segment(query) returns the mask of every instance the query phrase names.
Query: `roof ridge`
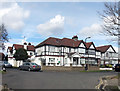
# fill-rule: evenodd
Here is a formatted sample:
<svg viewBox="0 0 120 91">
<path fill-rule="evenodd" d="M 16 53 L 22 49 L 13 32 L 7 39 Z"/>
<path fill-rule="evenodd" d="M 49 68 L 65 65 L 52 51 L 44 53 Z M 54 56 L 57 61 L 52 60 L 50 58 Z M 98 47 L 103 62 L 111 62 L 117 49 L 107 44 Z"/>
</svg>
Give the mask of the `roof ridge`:
<svg viewBox="0 0 120 91">
<path fill-rule="evenodd" d="M 101 46 L 97 46 L 96 48 L 103 47 L 112 46 L 110 45 L 105 45 Z"/>
<path fill-rule="evenodd" d="M 59 39 L 61 38 L 49 37 L 48 40 L 50 38 Z"/>
<path fill-rule="evenodd" d="M 82 41 L 85 43 L 95 43 L 93 42 L 88 42 Z"/>
<path fill-rule="evenodd" d="M 68 38 L 61 38 L 63 39 L 67 39 L 75 41 L 75 40 Z M 84 41 L 82 40 L 76 40 L 79 41 Z"/>
<path fill-rule="evenodd" d="M 21 45 L 24 46 L 22 44 L 12 44 L 15 45 Z"/>
</svg>

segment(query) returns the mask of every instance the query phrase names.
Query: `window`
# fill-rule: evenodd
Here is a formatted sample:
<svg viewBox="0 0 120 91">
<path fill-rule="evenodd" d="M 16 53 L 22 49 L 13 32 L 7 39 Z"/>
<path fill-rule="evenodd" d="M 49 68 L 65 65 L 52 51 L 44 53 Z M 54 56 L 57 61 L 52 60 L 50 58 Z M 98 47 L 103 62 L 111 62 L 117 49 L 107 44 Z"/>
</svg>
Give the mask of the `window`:
<svg viewBox="0 0 120 91">
<path fill-rule="evenodd" d="M 55 47 L 51 46 L 50 47 L 50 52 L 54 52 L 55 51 Z"/>
<path fill-rule="evenodd" d="M 79 53 L 85 53 L 85 49 L 81 48 L 79 48 Z"/>
<path fill-rule="evenodd" d="M 95 53 L 96 55 L 95 50 L 88 50 L 88 54 L 95 55 Z"/>
<path fill-rule="evenodd" d="M 67 62 L 67 58 L 66 57 L 64 63 L 66 66 Z"/>
<path fill-rule="evenodd" d="M 55 63 L 55 58 L 49 58 L 49 62 L 48 65 L 51 65 Z"/>
<path fill-rule="evenodd" d="M 49 62 L 52 63 L 56 62 L 55 61 L 55 58 L 49 58 Z"/>
<path fill-rule="evenodd" d="M 93 66 L 97 65 L 98 61 L 97 63 L 97 60 L 93 59 L 87 59 L 86 62 L 86 64 L 89 64 Z"/>
<path fill-rule="evenodd" d="M 117 58 L 118 56 L 118 54 L 116 53 L 112 53 L 112 57 Z"/>
<path fill-rule="evenodd" d="M 71 52 L 71 48 L 69 48 L 69 52 Z"/>
<path fill-rule="evenodd" d="M 108 57 L 108 53 L 106 53 L 106 57 Z"/>
<path fill-rule="evenodd" d="M 28 63 L 26 63 L 26 65 L 31 65 Z"/>
<path fill-rule="evenodd" d="M 37 54 L 40 55 L 41 55 L 42 51 L 41 53 L 41 50 L 37 50 Z"/>
<path fill-rule="evenodd" d="M 81 63 L 81 64 L 85 64 L 85 59 L 83 58 L 80 59 Z"/>
<path fill-rule="evenodd" d="M 33 65 L 38 65 L 35 63 L 30 63 Z"/>
</svg>

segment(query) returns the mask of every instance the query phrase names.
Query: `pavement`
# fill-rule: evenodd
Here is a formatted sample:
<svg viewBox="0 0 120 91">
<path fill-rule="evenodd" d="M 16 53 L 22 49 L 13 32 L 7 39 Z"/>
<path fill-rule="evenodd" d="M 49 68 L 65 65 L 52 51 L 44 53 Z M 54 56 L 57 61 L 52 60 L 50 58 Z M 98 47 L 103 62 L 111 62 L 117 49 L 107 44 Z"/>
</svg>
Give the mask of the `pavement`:
<svg viewBox="0 0 120 91">
<path fill-rule="evenodd" d="M 95 87 L 96 89 L 104 90 L 104 91 L 109 91 L 109 90 L 112 91 L 114 89 L 115 91 L 118 91 L 117 89 L 118 89 L 118 83 L 119 83 L 118 78 L 116 75 L 104 76 L 100 78 L 100 81 L 99 84 Z M 110 89 L 108 90 L 108 89 Z M 119 91 L 120 91 L 120 90 Z"/>
<path fill-rule="evenodd" d="M 2 87 L 2 72 L 0 72 L 0 91 L 1 91 Z M 0 68 L 1 70 L 1 66 Z"/>
<path fill-rule="evenodd" d="M 35 72 L 22 71 L 17 69 L 7 69 L 7 71 L 3 76 L 2 85 L 7 84 L 9 88 L 16 89 L 95 89 L 96 85 L 100 84 L 99 83 L 99 78 L 103 76 L 117 75 L 119 73 L 115 72 L 80 72 L 76 71 L 70 72 L 61 72 L 51 71 Z"/>
</svg>

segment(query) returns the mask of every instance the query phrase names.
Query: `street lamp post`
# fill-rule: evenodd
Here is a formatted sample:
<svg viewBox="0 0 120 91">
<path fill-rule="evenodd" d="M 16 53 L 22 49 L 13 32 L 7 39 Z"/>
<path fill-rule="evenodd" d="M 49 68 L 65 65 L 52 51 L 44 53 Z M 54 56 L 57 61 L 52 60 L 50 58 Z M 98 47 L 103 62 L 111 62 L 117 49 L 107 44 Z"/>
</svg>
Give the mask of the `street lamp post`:
<svg viewBox="0 0 120 91">
<path fill-rule="evenodd" d="M 89 39 L 92 37 L 88 37 L 86 38 L 85 39 L 85 44 L 88 38 Z"/>
<path fill-rule="evenodd" d="M 85 65 L 85 70 L 88 70 L 88 66 L 86 62 Z M 92 37 L 88 37 L 86 38 L 85 39 L 85 44 L 88 38 L 89 39 Z M 85 52 L 85 54 L 86 54 L 86 53 Z"/>
</svg>

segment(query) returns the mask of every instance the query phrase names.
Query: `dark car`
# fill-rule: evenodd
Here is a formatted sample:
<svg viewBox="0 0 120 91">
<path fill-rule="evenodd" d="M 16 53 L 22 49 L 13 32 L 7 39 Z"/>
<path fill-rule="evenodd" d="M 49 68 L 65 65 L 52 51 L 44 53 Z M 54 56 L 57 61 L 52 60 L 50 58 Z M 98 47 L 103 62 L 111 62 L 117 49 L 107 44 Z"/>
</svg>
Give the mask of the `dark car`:
<svg viewBox="0 0 120 91">
<path fill-rule="evenodd" d="M 116 64 L 115 67 L 115 71 L 118 71 L 116 72 L 120 71 L 120 64 Z"/>
<path fill-rule="evenodd" d="M 26 70 L 31 71 L 35 70 L 40 71 L 41 70 L 41 66 L 40 66 L 35 63 L 28 62 L 24 62 L 23 65 L 19 66 L 19 69 L 22 70 Z"/>
<path fill-rule="evenodd" d="M 4 66 L 7 68 L 12 68 L 12 65 L 7 61 L 3 61 Z"/>
</svg>

